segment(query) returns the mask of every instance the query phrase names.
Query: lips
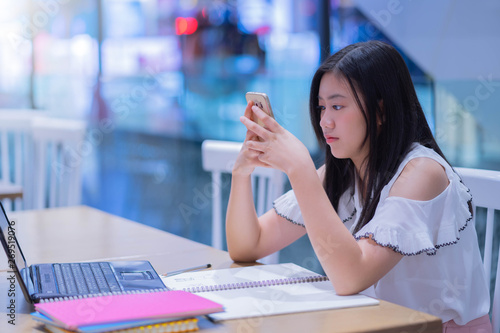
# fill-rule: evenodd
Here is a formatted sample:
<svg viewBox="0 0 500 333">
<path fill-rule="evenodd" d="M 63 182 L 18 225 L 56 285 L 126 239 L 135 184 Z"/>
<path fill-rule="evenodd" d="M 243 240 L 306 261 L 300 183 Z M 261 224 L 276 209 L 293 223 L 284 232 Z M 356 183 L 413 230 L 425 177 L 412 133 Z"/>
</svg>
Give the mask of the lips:
<svg viewBox="0 0 500 333">
<path fill-rule="evenodd" d="M 335 137 L 330 135 L 326 135 L 324 136 L 325 138 L 327 143 L 331 143 L 336 141 L 340 139 L 337 137 Z"/>
</svg>

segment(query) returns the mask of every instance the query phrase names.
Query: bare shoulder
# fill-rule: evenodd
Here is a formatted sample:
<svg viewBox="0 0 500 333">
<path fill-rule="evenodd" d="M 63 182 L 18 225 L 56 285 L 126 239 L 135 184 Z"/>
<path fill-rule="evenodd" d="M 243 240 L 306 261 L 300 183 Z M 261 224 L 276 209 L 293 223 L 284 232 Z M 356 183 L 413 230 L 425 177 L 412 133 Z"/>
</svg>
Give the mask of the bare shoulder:
<svg viewBox="0 0 500 333">
<path fill-rule="evenodd" d="M 414 200 L 425 201 L 433 199 L 445 190 L 449 183 L 449 181 L 444 168 L 440 163 L 430 158 L 424 157 L 416 158 L 409 161 L 392 187 L 388 196 L 396 196 Z"/>
</svg>

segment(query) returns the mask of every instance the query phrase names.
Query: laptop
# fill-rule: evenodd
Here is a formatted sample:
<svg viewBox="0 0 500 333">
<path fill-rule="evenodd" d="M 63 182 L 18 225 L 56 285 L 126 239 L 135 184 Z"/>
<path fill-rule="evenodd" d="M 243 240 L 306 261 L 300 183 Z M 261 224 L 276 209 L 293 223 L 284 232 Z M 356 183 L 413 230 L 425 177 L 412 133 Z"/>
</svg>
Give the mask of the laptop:
<svg viewBox="0 0 500 333">
<path fill-rule="evenodd" d="M 14 274 L 27 302 L 36 303 L 47 299 L 77 297 L 82 297 L 88 295 L 110 293 L 125 293 L 137 290 L 150 290 L 167 289 L 149 261 L 112 261 L 69 263 L 45 263 L 28 266 L 15 233 L 17 228 L 14 221 L 10 222 L 0 201 L 0 240 L 8 258 L 9 272 Z"/>
</svg>

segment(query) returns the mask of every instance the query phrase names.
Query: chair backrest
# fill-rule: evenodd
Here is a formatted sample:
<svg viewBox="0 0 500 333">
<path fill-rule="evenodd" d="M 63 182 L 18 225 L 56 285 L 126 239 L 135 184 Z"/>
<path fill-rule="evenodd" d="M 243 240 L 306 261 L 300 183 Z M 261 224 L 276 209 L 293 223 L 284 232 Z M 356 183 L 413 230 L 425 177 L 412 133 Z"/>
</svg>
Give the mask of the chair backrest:
<svg viewBox="0 0 500 333">
<path fill-rule="evenodd" d="M 32 192 L 29 188 L 32 183 L 33 168 L 32 153 L 33 145 L 32 147 L 31 131 L 33 119 L 41 113 L 39 111 L 19 109 L 21 110 L 0 110 L 0 184 L 4 184 L 5 186 L 13 191 L 22 191 L 23 203 L 30 201 Z M 14 205 L 16 209 L 19 209 L 19 202 L 15 201 Z M 24 203 L 23 208 L 27 208 Z"/>
<path fill-rule="evenodd" d="M 33 208 L 38 209 L 43 208 L 76 205 L 80 203 L 82 186 L 81 173 L 81 164 L 89 148 L 84 145 L 86 126 L 85 122 L 76 120 L 47 118 L 36 118 L 33 124 L 32 133 L 34 144 L 34 164 L 36 168 L 34 174 L 34 193 Z"/>
<path fill-rule="evenodd" d="M 212 204 L 212 246 L 219 249 L 222 249 L 223 222 L 222 205 L 221 173 L 231 173 L 237 157 L 242 147 L 242 143 L 236 142 L 209 140 L 205 140 L 202 144 L 202 159 L 203 169 L 212 173 L 212 189 L 213 193 Z M 257 167 L 252 175 L 252 181 L 254 192 L 254 199 L 257 213 L 259 216 L 263 214 L 268 210 L 272 208 L 273 201 L 283 192 L 286 179 L 284 174 L 280 171 L 266 168 Z"/>
<path fill-rule="evenodd" d="M 457 167 L 456 170 L 465 184 L 470 190 L 473 197 L 474 217 L 474 223 L 479 223 L 476 220 L 477 213 L 476 208 L 481 207 L 486 208 L 486 225 L 483 262 L 484 268 L 488 282 L 491 277 L 492 265 L 494 258 L 494 252 L 498 257 L 498 248 L 495 252 L 493 247 L 495 232 L 494 220 L 495 210 L 500 210 L 500 171 L 482 170 L 478 169 L 462 168 Z M 499 332 L 500 328 L 500 260 L 496 258 L 497 264 L 496 277 L 493 291 L 493 302 L 491 310 L 493 329 L 494 332 Z"/>
</svg>

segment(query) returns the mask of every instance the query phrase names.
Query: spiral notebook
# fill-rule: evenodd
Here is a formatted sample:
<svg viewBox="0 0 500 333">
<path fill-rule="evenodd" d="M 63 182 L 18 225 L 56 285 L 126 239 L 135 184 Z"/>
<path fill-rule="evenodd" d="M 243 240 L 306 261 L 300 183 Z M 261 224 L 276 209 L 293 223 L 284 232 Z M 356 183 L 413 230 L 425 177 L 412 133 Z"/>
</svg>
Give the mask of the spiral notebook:
<svg viewBox="0 0 500 333">
<path fill-rule="evenodd" d="M 51 301 L 35 304 L 35 309 L 51 320 L 53 325 L 67 329 L 91 332 L 89 326 L 107 325 L 108 332 L 111 325 L 114 330 L 151 324 L 156 324 L 162 321 L 175 320 L 197 316 L 205 315 L 224 310 L 222 305 L 198 295 L 182 291 L 162 291 L 152 292 L 137 292 L 125 294 L 114 294 L 58 301 Z M 105 331 L 104 327 L 99 331 Z"/>
<path fill-rule="evenodd" d="M 165 285 L 172 290 L 182 290 L 200 295 L 224 306 L 226 312 L 216 313 L 209 315 L 214 321 L 312 311 L 363 306 L 378 305 L 379 301 L 373 298 L 362 295 L 340 296 L 336 294 L 334 289 L 328 278 L 291 263 L 282 264 L 253 266 L 247 267 L 193 272 L 162 278 Z"/>
</svg>

